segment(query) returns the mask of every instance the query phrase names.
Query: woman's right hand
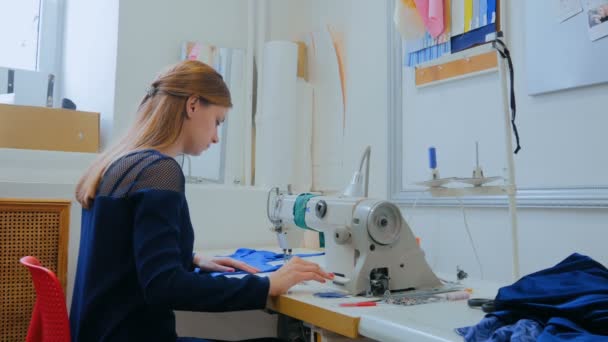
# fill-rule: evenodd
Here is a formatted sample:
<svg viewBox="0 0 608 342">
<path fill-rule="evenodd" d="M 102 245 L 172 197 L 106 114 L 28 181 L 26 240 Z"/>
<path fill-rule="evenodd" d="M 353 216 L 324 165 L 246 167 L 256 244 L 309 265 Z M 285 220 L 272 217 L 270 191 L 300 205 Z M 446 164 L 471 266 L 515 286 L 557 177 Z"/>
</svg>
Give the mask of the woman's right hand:
<svg viewBox="0 0 608 342">
<path fill-rule="evenodd" d="M 296 256 L 292 256 L 289 261 L 276 271 L 269 276 L 270 283 L 269 296 L 278 296 L 285 293 L 293 286 L 303 281 L 314 280 L 323 283 L 327 280 L 333 279 L 334 275 L 323 271 L 319 265 L 302 259 Z"/>
</svg>

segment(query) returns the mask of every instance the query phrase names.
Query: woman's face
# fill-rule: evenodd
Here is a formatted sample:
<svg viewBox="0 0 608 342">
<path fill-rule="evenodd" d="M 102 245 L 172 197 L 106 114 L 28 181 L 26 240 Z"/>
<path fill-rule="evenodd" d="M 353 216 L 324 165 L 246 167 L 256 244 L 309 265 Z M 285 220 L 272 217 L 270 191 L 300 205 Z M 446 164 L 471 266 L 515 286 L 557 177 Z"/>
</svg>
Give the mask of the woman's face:
<svg viewBox="0 0 608 342">
<path fill-rule="evenodd" d="M 184 137 L 184 153 L 197 156 L 214 144 L 219 142 L 218 131 L 219 125 L 224 122 L 228 108 L 211 104 L 204 104 L 193 96 L 188 100 L 187 107 L 187 112 L 188 116 L 184 123 L 183 131 Z"/>
</svg>

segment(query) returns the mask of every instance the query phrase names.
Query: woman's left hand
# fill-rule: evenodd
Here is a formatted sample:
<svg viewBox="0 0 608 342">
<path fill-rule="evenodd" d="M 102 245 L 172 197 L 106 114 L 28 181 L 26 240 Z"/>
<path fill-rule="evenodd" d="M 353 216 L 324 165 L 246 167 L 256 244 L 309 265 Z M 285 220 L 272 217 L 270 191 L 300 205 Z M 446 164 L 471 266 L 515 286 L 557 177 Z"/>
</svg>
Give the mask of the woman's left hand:
<svg viewBox="0 0 608 342">
<path fill-rule="evenodd" d="M 193 261 L 202 271 L 211 272 L 234 272 L 239 269 L 248 273 L 256 273 L 260 272 L 260 270 L 247 264 L 247 263 L 240 261 L 227 257 L 222 257 L 206 258 L 197 254 L 195 254 Z"/>
</svg>

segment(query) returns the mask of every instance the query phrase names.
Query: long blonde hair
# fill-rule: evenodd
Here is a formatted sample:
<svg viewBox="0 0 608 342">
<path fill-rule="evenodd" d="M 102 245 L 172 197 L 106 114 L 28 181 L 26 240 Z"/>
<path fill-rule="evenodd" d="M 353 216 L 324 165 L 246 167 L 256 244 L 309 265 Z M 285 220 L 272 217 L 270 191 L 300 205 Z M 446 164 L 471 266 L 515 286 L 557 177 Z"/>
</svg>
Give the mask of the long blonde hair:
<svg viewBox="0 0 608 342">
<path fill-rule="evenodd" d="M 102 153 L 97 157 L 80 179 L 76 188 L 76 199 L 85 208 L 89 208 L 94 198 L 102 178 L 109 165 L 122 156 L 132 151 L 143 149 L 162 149 L 170 146 L 178 140 L 186 115 L 186 101 L 191 96 L 198 96 L 203 103 L 217 105 L 225 107 L 232 107 L 230 93 L 220 74 L 207 64 L 197 61 L 183 61 L 173 66 L 157 77 L 142 100 L 137 111 L 136 120 L 127 133 L 119 142 Z"/>
</svg>

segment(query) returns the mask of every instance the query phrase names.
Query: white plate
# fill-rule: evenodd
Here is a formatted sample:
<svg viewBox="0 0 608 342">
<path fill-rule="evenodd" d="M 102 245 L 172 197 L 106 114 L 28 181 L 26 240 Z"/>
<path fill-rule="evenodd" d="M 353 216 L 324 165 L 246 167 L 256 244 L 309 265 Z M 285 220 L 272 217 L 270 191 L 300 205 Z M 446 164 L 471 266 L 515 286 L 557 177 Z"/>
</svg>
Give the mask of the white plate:
<svg viewBox="0 0 608 342">
<path fill-rule="evenodd" d="M 502 179 L 503 178 L 499 176 L 495 176 L 493 177 L 469 178 L 454 178 L 454 181 L 457 182 L 469 184 L 475 186 L 481 186 L 481 185 L 489 183 Z"/>
<path fill-rule="evenodd" d="M 433 179 L 425 181 L 413 183 L 416 185 L 430 187 L 439 187 L 455 180 L 454 176 L 449 178 L 445 178 Z"/>
</svg>

